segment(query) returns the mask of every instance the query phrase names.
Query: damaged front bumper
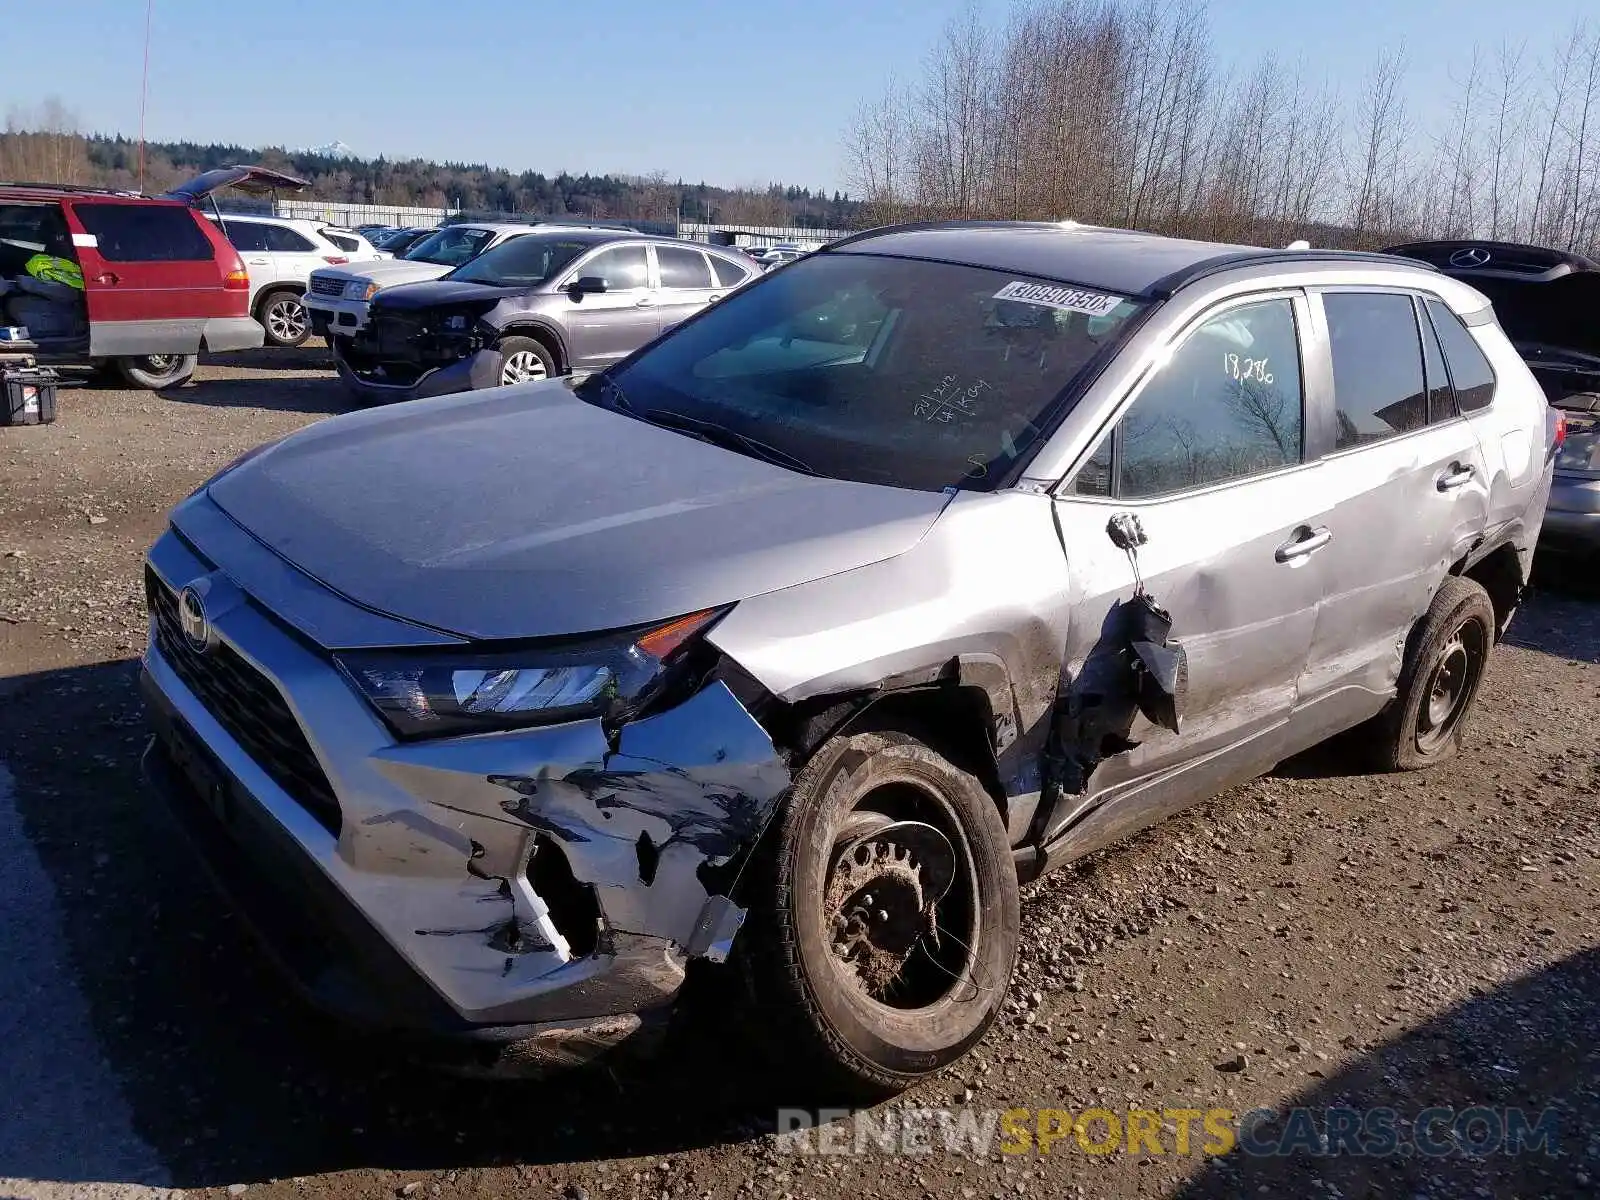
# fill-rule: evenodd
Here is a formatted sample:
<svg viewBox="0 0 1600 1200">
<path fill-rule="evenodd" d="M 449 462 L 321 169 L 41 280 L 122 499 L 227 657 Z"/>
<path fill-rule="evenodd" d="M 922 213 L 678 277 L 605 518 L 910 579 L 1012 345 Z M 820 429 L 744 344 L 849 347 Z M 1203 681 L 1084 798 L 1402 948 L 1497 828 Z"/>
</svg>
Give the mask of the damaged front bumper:
<svg viewBox="0 0 1600 1200">
<path fill-rule="evenodd" d="M 144 686 L 156 734 L 146 764 L 211 869 L 302 987 L 322 1006 L 368 1025 L 509 1046 L 519 1065 L 554 1065 L 580 1061 L 638 1033 L 663 1014 L 683 983 L 688 958 L 725 958 L 744 915 L 727 894 L 742 856 L 759 837 L 790 779 L 767 734 L 724 685 L 713 683 L 676 707 L 626 725 L 612 741 L 597 721 L 432 741 L 399 743 L 328 659 L 285 629 L 170 531 L 150 552 L 151 643 L 144 662 Z M 176 608 L 179 590 L 203 579 L 209 629 L 200 644 L 186 638 Z"/>
</svg>

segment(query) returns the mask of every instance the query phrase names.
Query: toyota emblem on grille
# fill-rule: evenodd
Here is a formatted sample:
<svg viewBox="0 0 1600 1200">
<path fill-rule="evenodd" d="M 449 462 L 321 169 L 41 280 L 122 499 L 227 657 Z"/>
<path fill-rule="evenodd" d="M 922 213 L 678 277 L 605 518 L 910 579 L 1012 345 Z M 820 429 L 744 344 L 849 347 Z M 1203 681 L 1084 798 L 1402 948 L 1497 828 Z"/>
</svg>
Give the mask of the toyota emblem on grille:
<svg viewBox="0 0 1600 1200">
<path fill-rule="evenodd" d="M 1453 252 L 1449 259 L 1450 265 L 1462 268 L 1474 268 L 1481 267 L 1489 263 L 1491 256 L 1489 251 L 1481 247 L 1466 247 Z"/>
<path fill-rule="evenodd" d="M 191 585 L 183 588 L 178 597 L 179 621 L 184 639 L 196 653 L 205 653 L 210 649 L 212 633 L 210 624 L 206 614 L 201 593 L 195 586 Z"/>
</svg>

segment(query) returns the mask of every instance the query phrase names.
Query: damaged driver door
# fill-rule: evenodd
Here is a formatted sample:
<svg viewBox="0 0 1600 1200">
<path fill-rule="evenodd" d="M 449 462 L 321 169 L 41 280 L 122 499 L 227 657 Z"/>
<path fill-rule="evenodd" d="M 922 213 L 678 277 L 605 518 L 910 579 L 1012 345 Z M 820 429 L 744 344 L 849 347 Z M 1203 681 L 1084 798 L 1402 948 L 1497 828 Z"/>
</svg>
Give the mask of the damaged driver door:
<svg viewBox="0 0 1600 1200">
<path fill-rule="evenodd" d="M 1070 617 L 1058 718 L 1064 785 L 1044 832 L 1047 841 L 1067 833 L 1076 850 L 1103 844 L 1277 762 L 1275 733 L 1286 726 L 1296 700 L 1296 679 L 1310 651 L 1320 590 L 1316 555 L 1329 540 L 1316 481 L 1317 467 L 1303 456 L 1305 393 L 1299 330 L 1308 327 L 1307 301 L 1300 292 L 1281 292 L 1224 303 L 1176 334 L 1169 356 L 1142 381 L 1097 449 L 1067 482 L 1055 501 L 1068 565 Z M 1182 650 L 1185 668 L 1176 732 L 1132 711 L 1127 728 L 1108 731 L 1080 718 L 1091 708 L 1117 702 L 1116 656 L 1107 654 L 1141 577 L 1151 600 L 1172 616 L 1171 638 Z M 1135 518 L 1144 540 L 1132 554 L 1114 543 L 1107 524 L 1125 527 Z"/>
</svg>

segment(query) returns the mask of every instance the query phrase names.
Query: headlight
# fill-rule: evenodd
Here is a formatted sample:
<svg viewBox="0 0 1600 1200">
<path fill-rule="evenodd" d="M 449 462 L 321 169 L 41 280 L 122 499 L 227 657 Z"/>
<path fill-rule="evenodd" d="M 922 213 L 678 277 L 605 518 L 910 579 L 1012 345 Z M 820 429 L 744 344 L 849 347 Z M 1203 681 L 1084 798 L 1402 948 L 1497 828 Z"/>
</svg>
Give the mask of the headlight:
<svg viewBox="0 0 1600 1200">
<path fill-rule="evenodd" d="M 345 298 L 361 301 L 369 300 L 379 289 L 375 282 L 367 280 L 356 279 L 351 281 L 346 285 L 344 293 Z"/>
<path fill-rule="evenodd" d="M 651 628 L 552 646 L 488 653 L 465 651 L 387 651 L 340 654 L 339 665 L 400 737 L 415 738 L 482 732 L 598 716 L 612 720 L 624 720 L 658 694 L 682 648 L 725 610 L 706 610 Z"/>
</svg>

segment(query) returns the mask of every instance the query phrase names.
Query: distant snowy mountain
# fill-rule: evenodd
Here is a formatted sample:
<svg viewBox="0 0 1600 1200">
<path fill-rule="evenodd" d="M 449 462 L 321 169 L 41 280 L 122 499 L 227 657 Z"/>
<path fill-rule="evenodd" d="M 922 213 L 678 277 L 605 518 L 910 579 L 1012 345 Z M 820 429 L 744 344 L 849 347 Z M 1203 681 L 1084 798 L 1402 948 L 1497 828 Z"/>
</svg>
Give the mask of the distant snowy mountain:
<svg viewBox="0 0 1600 1200">
<path fill-rule="evenodd" d="M 301 153 L 331 158 L 353 158 L 358 157 L 354 149 L 340 140 L 336 140 L 326 145 L 304 148 Z"/>
</svg>

